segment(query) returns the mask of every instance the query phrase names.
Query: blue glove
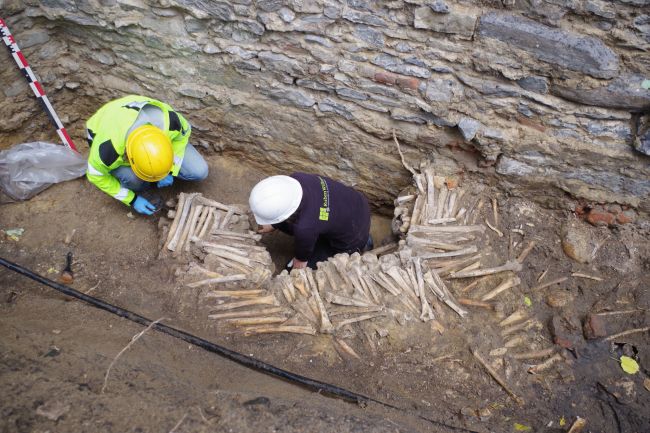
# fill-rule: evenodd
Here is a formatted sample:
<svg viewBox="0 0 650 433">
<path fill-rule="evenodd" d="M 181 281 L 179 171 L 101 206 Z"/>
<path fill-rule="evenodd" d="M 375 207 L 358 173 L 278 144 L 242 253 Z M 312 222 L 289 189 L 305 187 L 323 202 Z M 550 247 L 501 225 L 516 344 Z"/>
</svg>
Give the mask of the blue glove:
<svg viewBox="0 0 650 433">
<path fill-rule="evenodd" d="M 160 188 L 171 186 L 173 183 L 173 176 L 170 174 L 169 173 L 166 177 L 161 180 L 157 182 L 157 187 Z"/>
<path fill-rule="evenodd" d="M 156 207 L 152 204 L 146 199 L 140 196 L 136 196 L 136 198 L 133 203 L 132 206 L 138 213 L 146 215 L 152 215 L 156 211 Z"/>
</svg>

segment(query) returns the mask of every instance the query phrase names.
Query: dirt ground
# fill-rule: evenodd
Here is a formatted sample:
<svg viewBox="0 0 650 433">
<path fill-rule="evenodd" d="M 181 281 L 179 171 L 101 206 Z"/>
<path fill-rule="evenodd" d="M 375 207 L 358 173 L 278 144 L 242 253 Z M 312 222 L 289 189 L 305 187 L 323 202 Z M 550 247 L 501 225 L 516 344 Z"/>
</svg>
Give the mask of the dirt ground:
<svg viewBox="0 0 650 433">
<path fill-rule="evenodd" d="M 52 187 L 28 202 L 0 204 L 0 229 L 25 228 L 17 239 L 0 235 L 0 256 L 56 280 L 69 250 L 74 253 L 74 288 L 130 310 L 288 370 L 355 391 L 399 408 L 394 410 L 374 403 L 362 408 L 250 370 L 171 337 L 150 330 L 123 353 L 105 377 L 112 360 L 143 327 L 66 297 L 5 269 L 0 269 L 0 432 L 148 432 L 397 431 L 566 432 L 577 416 L 587 419 L 587 432 L 643 433 L 650 431 L 650 336 L 646 331 L 608 341 L 583 339 L 582 323 L 589 312 L 627 311 L 603 316 L 608 335 L 649 325 L 650 246 L 647 224 L 597 228 L 575 221 L 600 246 L 590 264 L 580 264 L 567 257 L 561 248 L 562 227 L 575 218 L 570 212 L 544 210 L 522 197 L 499 196 L 500 223 L 504 237 L 488 232 L 485 246 L 495 266 L 516 255 L 529 240 L 537 241 L 520 274 L 522 284 L 503 298 L 509 313 L 521 307 L 543 325 L 525 334 L 531 349 L 553 346 L 550 322 L 563 322 L 561 337 L 570 341 L 570 350 L 561 349 L 561 361 L 538 374 L 527 373 L 527 367 L 538 362 L 506 362 L 495 366 L 524 404 L 519 405 L 479 365 L 469 349 L 478 350 L 484 357 L 504 345 L 494 313 L 469 307 L 471 316 L 462 320 L 446 307 L 436 312 L 446 329 L 439 331 L 422 322 L 392 330 L 386 339 L 353 338 L 360 361 L 335 351 L 328 336 L 271 335 L 247 337 L 224 330 L 209 321 L 189 290 L 175 286 L 176 261 L 158 259 L 158 219 L 129 215 L 130 210 L 81 179 Z M 211 156 L 209 180 L 199 184 L 178 182 L 162 194 L 168 199 L 183 191 L 196 191 L 225 203 L 245 203 L 251 187 L 265 175 L 230 158 Z M 291 238 L 275 233 L 264 240 L 278 268 L 291 257 Z M 389 234 L 390 219 L 373 217 L 372 235 L 377 242 Z M 632 376 L 623 372 L 617 359 L 624 354 L 636 358 L 641 370 Z M 543 282 L 566 276 L 568 280 L 536 291 L 539 276 L 548 270 Z M 574 272 L 600 277 L 603 281 L 571 276 Z M 467 282 L 453 281 L 451 291 L 458 292 Z M 480 283 L 486 287 L 499 279 L 487 278 Z M 517 238 L 517 246 L 508 244 L 511 235 Z M 521 228 L 525 236 L 507 231 Z M 566 300 L 554 303 L 548 296 Z M 70 244 L 63 242 L 74 231 Z"/>
</svg>

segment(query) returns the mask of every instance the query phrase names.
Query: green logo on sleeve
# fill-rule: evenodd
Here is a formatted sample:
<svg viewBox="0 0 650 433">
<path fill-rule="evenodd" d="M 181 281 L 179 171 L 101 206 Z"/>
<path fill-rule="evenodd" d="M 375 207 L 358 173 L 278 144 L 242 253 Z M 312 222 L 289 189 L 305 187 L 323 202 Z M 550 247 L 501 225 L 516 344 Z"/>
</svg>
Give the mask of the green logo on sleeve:
<svg viewBox="0 0 650 433">
<path fill-rule="evenodd" d="M 319 220 L 326 221 L 328 221 L 329 217 L 329 212 L 327 208 L 322 208 L 321 206 L 319 216 Z"/>
<path fill-rule="evenodd" d="M 320 207 L 319 220 L 324 221 L 328 221 L 329 219 L 330 204 L 329 201 L 330 200 L 329 193 L 329 189 L 327 184 L 323 178 L 319 176 L 319 178 L 323 194 L 323 198 L 322 207 Z"/>
</svg>

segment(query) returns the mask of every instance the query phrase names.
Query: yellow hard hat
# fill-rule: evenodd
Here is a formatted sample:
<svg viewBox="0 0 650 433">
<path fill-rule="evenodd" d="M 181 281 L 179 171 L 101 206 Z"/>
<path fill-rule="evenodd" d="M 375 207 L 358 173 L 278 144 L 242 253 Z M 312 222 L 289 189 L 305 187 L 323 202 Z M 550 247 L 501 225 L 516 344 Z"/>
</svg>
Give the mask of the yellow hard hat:
<svg viewBox="0 0 650 433">
<path fill-rule="evenodd" d="M 168 175 L 172 167 L 173 161 L 173 153 L 171 141 L 167 135 L 160 129 L 152 125 L 144 125 L 137 128 L 130 133 L 127 139 L 126 148 L 126 154 L 132 169 L 138 178 L 150 182 L 156 182 L 162 179 Z"/>
</svg>

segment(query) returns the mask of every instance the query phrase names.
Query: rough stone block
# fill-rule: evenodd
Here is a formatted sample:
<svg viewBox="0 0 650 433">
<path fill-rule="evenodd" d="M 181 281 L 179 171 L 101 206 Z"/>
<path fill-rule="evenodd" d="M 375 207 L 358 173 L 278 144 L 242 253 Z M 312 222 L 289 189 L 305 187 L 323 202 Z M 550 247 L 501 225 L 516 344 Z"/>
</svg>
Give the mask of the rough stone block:
<svg viewBox="0 0 650 433">
<path fill-rule="evenodd" d="M 379 48 L 383 47 L 384 43 L 383 33 L 368 26 L 360 25 L 355 27 L 354 35 L 361 40 L 365 42 L 372 47 Z"/>
<path fill-rule="evenodd" d="M 457 11 L 452 11 L 446 14 L 435 13 L 430 7 L 420 7 L 415 10 L 414 27 L 420 29 L 428 29 L 440 33 L 455 34 L 463 37 L 469 39 L 473 36 L 477 17 L 476 15 L 469 13 L 469 14 Z"/>
<path fill-rule="evenodd" d="M 431 76 L 431 72 L 427 68 L 406 64 L 400 58 L 386 54 L 380 54 L 372 59 L 371 63 L 380 66 L 389 71 L 404 75 L 408 75 L 423 78 L 428 78 Z"/>
<path fill-rule="evenodd" d="M 347 107 L 332 100 L 328 98 L 326 98 L 317 104 L 320 111 L 325 113 L 328 112 L 334 113 L 343 117 L 351 121 L 354 117 L 351 111 Z"/>
<path fill-rule="evenodd" d="M 551 89 L 552 93 L 566 99 L 583 104 L 602 107 L 623 109 L 631 111 L 642 111 L 650 107 L 650 90 L 642 88 L 642 83 L 648 78 L 643 75 L 639 74 L 624 74 L 611 81 L 604 86 L 592 89 L 586 88 L 572 88 L 555 84 Z"/>
<path fill-rule="evenodd" d="M 343 11 L 342 16 L 343 18 L 351 22 L 359 24 L 365 24 L 370 26 L 385 27 L 386 25 L 383 19 L 377 16 L 370 13 L 365 13 L 353 10 L 347 10 Z"/>
<path fill-rule="evenodd" d="M 564 30 L 552 28 L 520 16 L 504 13 L 491 12 L 481 17 L 479 27 L 479 33 L 481 37 L 496 39 L 509 45 L 525 51 L 540 60 L 571 70 L 585 73 L 598 78 L 613 78 L 618 74 L 619 66 L 619 57 L 599 39 L 592 37 L 584 36 Z"/>
<path fill-rule="evenodd" d="M 519 86 L 524 89 L 530 91 L 544 94 L 548 93 L 548 82 L 545 78 L 541 77 L 533 76 L 522 78 L 516 81 Z"/>
<path fill-rule="evenodd" d="M 316 102 L 311 96 L 302 91 L 291 89 L 273 89 L 268 91 L 268 95 L 282 105 L 292 105 L 301 108 L 308 108 L 314 105 Z"/>
<path fill-rule="evenodd" d="M 483 125 L 478 121 L 474 119 L 466 117 L 463 117 L 458 124 L 458 128 L 466 141 L 471 141 L 482 127 Z"/>
<path fill-rule="evenodd" d="M 425 96 L 428 101 L 435 102 L 449 102 L 463 96 L 463 88 L 457 81 L 450 79 L 434 79 L 427 82 L 426 92 Z"/>
<path fill-rule="evenodd" d="M 267 67 L 272 70 L 293 75 L 302 75 L 305 73 L 301 64 L 296 60 L 281 54 L 279 54 L 267 51 L 258 52 L 258 59 Z"/>
</svg>

